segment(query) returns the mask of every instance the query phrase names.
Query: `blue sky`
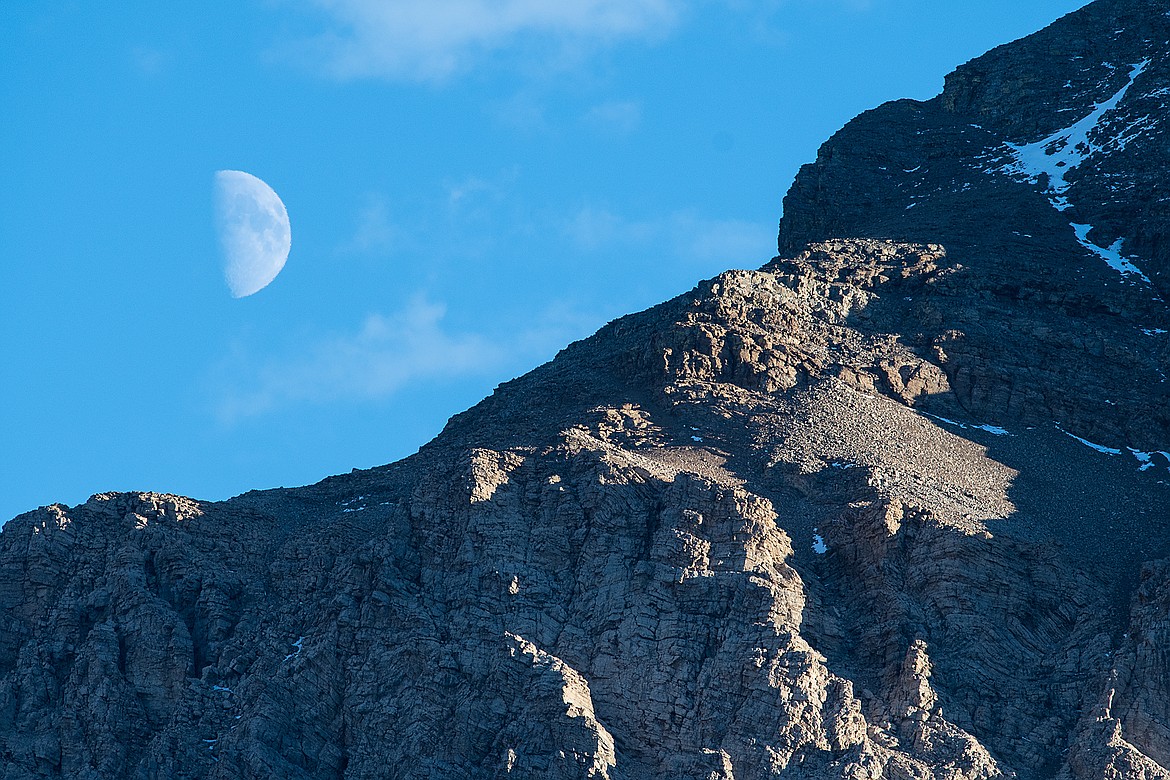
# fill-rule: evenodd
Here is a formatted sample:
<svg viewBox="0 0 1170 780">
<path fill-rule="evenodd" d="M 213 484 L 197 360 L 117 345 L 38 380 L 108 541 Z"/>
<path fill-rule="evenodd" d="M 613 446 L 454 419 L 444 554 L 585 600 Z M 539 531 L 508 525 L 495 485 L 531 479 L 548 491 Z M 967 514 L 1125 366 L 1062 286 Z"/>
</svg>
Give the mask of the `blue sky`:
<svg viewBox="0 0 1170 780">
<path fill-rule="evenodd" d="M 812 159 L 820 143 L 854 115 L 892 98 L 933 96 L 954 65 L 1041 27 L 1082 4 L 1074 0 L 989 0 L 977 4 L 907 0 L 212 0 L 194 6 L 129 0 L 118 5 L 13 1 L 0 16 L 0 313 L 0 519 L 50 502 L 76 503 L 104 490 L 157 490 L 219 500 L 251 488 L 296 485 L 407 456 L 439 431 L 447 418 L 615 317 L 662 301 L 729 267 L 757 267 L 771 258 L 782 197 L 799 165 Z M 232 299 L 224 282 L 213 220 L 213 175 L 219 169 L 246 170 L 270 184 L 288 206 L 293 247 L 281 276 L 250 298 Z"/>
</svg>

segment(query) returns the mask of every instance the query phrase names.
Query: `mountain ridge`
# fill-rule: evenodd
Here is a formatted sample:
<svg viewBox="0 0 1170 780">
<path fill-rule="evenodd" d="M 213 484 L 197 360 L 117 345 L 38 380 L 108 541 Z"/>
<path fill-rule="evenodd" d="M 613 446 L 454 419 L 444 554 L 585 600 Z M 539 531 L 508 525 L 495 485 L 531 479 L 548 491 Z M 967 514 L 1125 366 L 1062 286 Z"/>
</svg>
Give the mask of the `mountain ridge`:
<svg viewBox="0 0 1170 780">
<path fill-rule="evenodd" d="M 1116 153 L 1145 160 L 1114 219 L 1094 180 L 1116 172 L 1093 154 L 1056 205 L 1048 182 L 1011 169 L 1014 149 L 1053 135 L 1060 107 L 1076 121 L 1118 93 L 1133 71 L 1092 62 L 1070 103 L 1029 118 L 1021 106 L 1051 101 L 1053 92 L 1020 87 L 1062 79 L 1067 58 L 1102 49 L 1101 23 L 1139 16 L 1134 42 L 1170 25 L 1149 0 L 1098 0 L 1053 26 L 963 66 L 933 102 L 897 101 L 858 117 L 828 141 L 786 195 L 777 256 L 758 270 L 728 271 L 665 303 L 616 320 L 452 419 L 438 437 L 407 459 L 298 488 L 255 491 L 215 504 L 153 493 L 99 494 L 78 507 L 50 506 L 17 517 L 0 532 L 0 740 L 5 777 L 344 778 L 402 777 L 991 778 L 1170 778 L 1170 485 L 1170 422 L 1159 372 L 1169 369 L 1159 253 L 1158 172 L 1168 168 L 1153 136 Z M 1102 131 L 1146 99 L 1170 54 L 1164 46 L 1118 100 Z M 1148 283 L 1110 266 L 1077 236 L 1073 220 L 1097 221 L 1084 238 L 1099 249 L 1121 237 Z"/>
</svg>

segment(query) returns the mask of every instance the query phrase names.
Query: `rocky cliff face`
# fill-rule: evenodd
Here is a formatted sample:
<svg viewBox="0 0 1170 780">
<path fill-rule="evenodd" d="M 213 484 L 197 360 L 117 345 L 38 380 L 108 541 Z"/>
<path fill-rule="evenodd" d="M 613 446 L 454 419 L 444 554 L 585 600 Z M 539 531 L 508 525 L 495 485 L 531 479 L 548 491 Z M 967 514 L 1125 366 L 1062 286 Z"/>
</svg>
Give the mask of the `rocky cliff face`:
<svg viewBox="0 0 1170 780">
<path fill-rule="evenodd" d="M 731 271 L 653 309 L 618 320 L 456 418 L 413 458 L 302 488 L 250 493 L 220 504 L 153 494 L 104 494 L 78 507 L 51 506 L 15 518 L 0 536 L 0 778 L 276 778 L 884 778 L 1170 778 L 1170 430 L 1162 179 L 1167 174 L 1164 93 L 1170 94 L 1170 9 L 1149 0 L 1100 0 L 1048 29 L 960 68 L 933 102 L 890 104 L 860 117 L 827 142 L 787 195 L 778 257 L 757 271 Z"/>
<path fill-rule="evenodd" d="M 1166 3 L 1100 0 L 1029 38 L 997 49 L 952 73 L 942 94 L 929 102 L 898 101 L 862 115 L 824 144 L 815 162 L 804 167 L 786 198 L 780 234 L 781 253 L 792 253 L 809 241 L 832 236 L 869 237 L 944 244 L 963 281 L 944 301 L 919 301 L 894 316 L 891 327 L 943 350 L 953 389 L 971 410 L 992 419 L 1007 412 L 1032 424 L 1068 423 L 1091 438 L 1129 444 L 1141 450 L 1163 448 L 1170 437 L 1170 412 L 1163 383 L 1170 366 L 1167 301 L 1170 296 L 1170 256 L 1165 236 L 1170 220 L 1166 173 L 1170 168 L 1170 146 L 1165 125 L 1170 88 L 1170 23 Z"/>
</svg>

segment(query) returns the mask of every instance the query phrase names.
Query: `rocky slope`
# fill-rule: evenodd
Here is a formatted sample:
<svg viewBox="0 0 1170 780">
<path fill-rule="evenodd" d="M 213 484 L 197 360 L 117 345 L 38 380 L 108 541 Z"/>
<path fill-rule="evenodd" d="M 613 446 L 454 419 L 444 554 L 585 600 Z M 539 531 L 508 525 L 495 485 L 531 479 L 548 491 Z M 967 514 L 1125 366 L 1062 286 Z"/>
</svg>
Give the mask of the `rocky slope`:
<svg viewBox="0 0 1170 780">
<path fill-rule="evenodd" d="M 1162 90 L 1170 95 L 1170 10 L 1148 0 L 1100 0 L 1048 29 L 960 68 L 933 102 L 890 104 L 858 118 L 828 142 L 786 196 L 778 257 L 757 271 L 731 271 L 653 309 L 618 320 L 456 418 L 413 458 L 296 489 L 253 492 L 219 504 L 153 494 L 104 494 L 78 507 L 50 506 L 15 518 L 0 536 L 0 777 L 137 778 L 853 778 L 1170 778 L 1170 454 L 1165 251 L 1160 186 L 1168 169 Z"/>
</svg>

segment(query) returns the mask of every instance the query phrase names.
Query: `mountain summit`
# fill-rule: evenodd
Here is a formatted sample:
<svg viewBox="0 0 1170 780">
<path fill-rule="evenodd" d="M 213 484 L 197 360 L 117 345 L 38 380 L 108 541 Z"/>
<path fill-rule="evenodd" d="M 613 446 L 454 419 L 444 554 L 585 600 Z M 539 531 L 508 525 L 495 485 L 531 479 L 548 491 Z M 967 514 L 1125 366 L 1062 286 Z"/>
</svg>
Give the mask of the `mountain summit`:
<svg viewBox="0 0 1170 780">
<path fill-rule="evenodd" d="M 1170 252 L 1166 239 L 1170 160 L 1170 7 L 1152 0 L 1099 0 L 1041 32 L 959 67 L 935 100 L 893 102 L 858 117 L 823 146 L 786 195 L 777 256 L 757 271 L 730 271 L 671 301 L 616 321 L 459 415 L 415 455 L 395 464 L 215 503 L 148 493 L 96 495 L 80 507 L 48 506 L 9 521 L 0 536 L 0 778 L 575 778 L 1075 780 L 1170 779 Z"/>
<path fill-rule="evenodd" d="M 937 341 L 954 391 L 974 415 L 996 417 L 1010 413 L 1030 424 L 1066 423 L 1088 437 L 1146 449 L 1165 449 L 1170 437 L 1170 407 L 1167 403 L 1167 301 L 1170 297 L 1170 196 L 1165 175 L 1170 169 L 1167 101 L 1170 97 L 1170 20 L 1166 4 L 1144 0 L 1100 0 L 1026 39 L 1000 47 L 951 73 L 942 94 L 928 102 L 896 101 L 860 116 L 823 145 L 815 162 L 803 167 L 785 201 L 779 251 L 788 254 L 825 237 L 866 237 L 943 244 L 963 283 L 946 301 L 919 302 L 892 316 L 889 329 Z"/>
</svg>

